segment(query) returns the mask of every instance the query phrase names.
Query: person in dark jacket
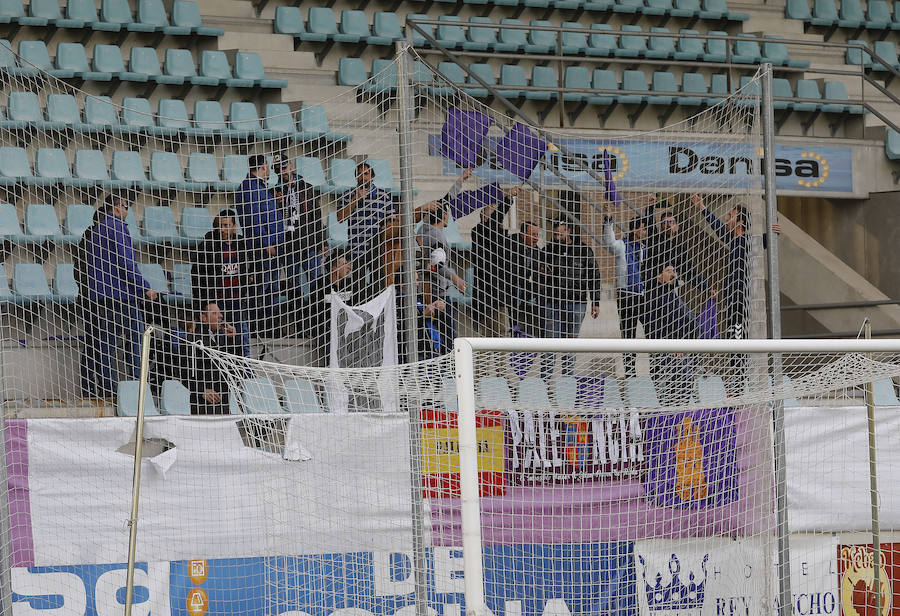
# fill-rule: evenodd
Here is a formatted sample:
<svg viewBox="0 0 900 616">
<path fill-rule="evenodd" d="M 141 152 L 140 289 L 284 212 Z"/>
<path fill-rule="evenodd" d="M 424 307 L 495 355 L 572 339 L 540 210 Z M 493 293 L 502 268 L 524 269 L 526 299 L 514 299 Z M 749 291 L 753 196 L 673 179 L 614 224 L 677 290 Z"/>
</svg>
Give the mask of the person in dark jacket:
<svg viewBox="0 0 900 616">
<path fill-rule="evenodd" d="M 225 320 L 234 325 L 240 334 L 241 342 L 241 355 L 250 356 L 250 338 L 247 317 L 247 295 L 252 274 L 251 252 L 242 238 L 238 237 L 234 210 L 222 209 L 213 221 L 213 230 L 207 233 L 196 254 L 196 260 L 192 269 L 192 285 L 195 298 L 202 302 L 216 302 L 223 313 Z"/>
<path fill-rule="evenodd" d="M 663 264 L 657 275 L 646 282 L 645 308 L 646 312 L 645 332 L 648 338 L 659 339 L 699 339 L 699 328 L 696 317 L 679 296 L 676 287 L 677 273 L 673 265 Z M 650 357 L 650 372 L 657 389 L 661 394 L 661 403 L 667 405 L 684 403 L 690 400 L 694 387 L 693 360 L 689 354 L 679 353 L 653 353 Z"/>
<path fill-rule="evenodd" d="M 646 253 L 642 270 L 642 279 L 646 281 L 656 277 L 665 265 L 672 265 L 677 272 L 679 279 L 705 292 L 709 289 L 707 282 L 694 265 L 689 253 L 689 246 L 685 243 L 680 221 L 672 211 L 666 211 L 661 214 L 659 222 L 655 221 L 655 206 L 652 202 L 645 211 L 645 221 L 647 225 Z"/>
<path fill-rule="evenodd" d="M 278 273 L 284 257 L 284 223 L 282 213 L 273 193 L 268 189 L 269 165 L 264 155 L 256 154 L 249 157 L 249 175 L 242 182 L 236 195 L 237 213 L 251 255 L 250 262 L 255 263 L 255 282 L 257 287 L 248 299 L 254 333 L 262 337 L 271 337 L 277 333 L 276 316 L 279 291 Z"/>
<path fill-rule="evenodd" d="M 190 381 L 191 397 L 191 413 L 197 415 L 224 415 L 230 413 L 230 399 L 228 383 L 217 363 L 205 352 L 201 349 L 194 347 L 193 369 Z M 226 322 L 219 306 L 214 302 L 203 302 L 198 325 L 194 333 L 194 342 L 208 348 L 233 354 L 239 353 L 241 345 L 237 330 L 234 325 Z"/>
<path fill-rule="evenodd" d="M 510 330 L 513 337 L 543 337 L 544 331 L 538 277 L 541 258 L 541 252 L 538 246 L 540 231 L 536 224 L 530 221 L 520 223 L 519 232 L 511 236 L 506 236 L 500 255 L 499 271 L 501 278 L 497 290 L 499 298 L 507 308 L 510 324 Z"/>
<path fill-rule="evenodd" d="M 599 314 L 599 274 L 593 250 L 585 244 L 574 234 L 571 224 L 567 220 L 559 219 L 553 225 L 553 238 L 542 251 L 540 267 L 547 338 L 577 338 L 585 316 L 586 306 L 590 306 L 591 317 L 596 319 Z M 556 354 L 548 353 L 543 355 L 541 365 L 541 376 L 546 382 L 551 378 L 555 367 Z M 567 353 L 562 360 L 562 376 L 573 376 L 575 356 Z"/>
<path fill-rule="evenodd" d="M 84 243 L 84 261 L 86 288 L 80 289 L 80 294 L 88 300 L 84 309 L 84 347 L 81 359 L 82 396 L 88 398 L 110 398 L 116 393 L 118 380 L 136 380 L 139 374 L 141 337 L 144 330 L 144 319 L 141 300 L 156 300 L 158 295 L 144 279 L 139 269 L 131 236 L 125 220 L 129 205 L 124 196 L 109 194 L 95 216 L 93 226 L 86 231 Z M 125 372 L 121 376 L 116 373 L 116 355 L 124 338 Z"/>
<path fill-rule="evenodd" d="M 471 235 L 473 268 L 472 315 L 474 323 L 480 335 L 488 337 L 498 337 L 504 334 L 501 322 L 501 309 L 504 305 L 500 292 L 503 285 L 503 274 L 501 267 L 505 252 L 508 248 L 508 237 L 503 228 L 503 220 L 510 208 L 512 201 L 510 197 L 518 193 L 512 193 L 496 203 L 485 205 L 479 214 L 479 222 L 472 228 Z"/>
</svg>

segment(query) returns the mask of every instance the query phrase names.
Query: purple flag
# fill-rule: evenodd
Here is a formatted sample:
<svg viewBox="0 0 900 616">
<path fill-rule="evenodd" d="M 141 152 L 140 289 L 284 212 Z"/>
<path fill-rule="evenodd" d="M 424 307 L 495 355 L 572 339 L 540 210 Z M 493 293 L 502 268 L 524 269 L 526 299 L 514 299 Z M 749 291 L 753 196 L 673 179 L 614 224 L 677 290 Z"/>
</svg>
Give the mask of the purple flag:
<svg viewBox="0 0 900 616">
<path fill-rule="evenodd" d="M 613 204 L 617 206 L 621 204 L 622 200 L 621 196 L 618 191 L 612 176 L 611 162 L 608 150 L 603 150 L 603 160 L 605 183 L 605 199 Z"/>
<path fill-rule="evenodd" d="M 496 153 L 499 163 L 507 170 L 523 180 L 527 179 L 533 172 L 538 163 L 544 156 L 548 145 L 539 138 L 524 124 L 516 123 L 512 129 L 498 142 Z"/>
<path fill-rule="evenodd" d="M 473 190 L 463 191 L 450 201 L 451 216 L 455 219 L 465 216 L 482 207 L 502 202 L 505 196 L 498 183 L 492 183 Z"/>
<path fill-rule="evenodd" d="M 646 420 L 644 436 L 647 452 L 647 469 L 644 485 L 647 498 L 659 506 L 699 509 L 725 505 L 737 500 L 739 475 L 736 451 L 736 435 L 734 409 L 723 408 L 654 415 Z"/>
<path fill-rule="evenodd" d="M 717 315 L 716 302 L 714 298 L 709 298 L 697 318 L 697 321 L 701 339 L 719 339 L 719 331 L 717 319 Z"/>
<path fill-rule="evenodd" d="M 492 118 L 486 114 L 474 111 L 465 111 L 457 109 L 450 109 L 441 131 L 441 155 L 451 161 L 464 168 L 476 167 L 478 157 L 481 151 L 486 134 L 493 122 Z"/>
</svg>

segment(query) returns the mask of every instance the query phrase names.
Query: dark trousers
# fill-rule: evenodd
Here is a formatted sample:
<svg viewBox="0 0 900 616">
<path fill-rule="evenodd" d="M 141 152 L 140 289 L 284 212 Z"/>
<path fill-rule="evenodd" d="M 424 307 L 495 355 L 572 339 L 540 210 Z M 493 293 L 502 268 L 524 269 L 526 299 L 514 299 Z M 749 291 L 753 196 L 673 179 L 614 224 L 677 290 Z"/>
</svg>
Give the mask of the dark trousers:
<svg viewBox="0 0 900 616">
<path fill-rule="evenodd" d="M 738 303 L 728 303 L 725 308 L 725 338 L 735 340 L 742 340 L 747 338 L 749 333 L 746 328 L 746 316 L 745 305 Z M 749 355 L 740 353 L 731 353 L 728 360 L 729 366 L 728 377 L 725 381 L 730 393 L 734 395 L 739 395 L 743 393 L 743 386 Z"/>
<path fill-rule="evenodd" d="M 112 299 L 97 299 L 84 313 L 84 347 L 81 359 L 82 396 L 89 398 L 107 398 L 116 395 L 118 380 L 135 380 L 139 377 L 141 337 L 144 329 L 143 314 L 136 301 L 124 301 Z M 116 367 L 119 345 L 123 345 L 124 357 L 124 374 L 118 375 Z"/>
<path fill-rule="evenodd" d="M 651 353 L 650 358 L 650 374 L 661 405 L 672 406 L 689 404 L 695 397 L 695 360 L 692 355 L 685 353 Z"/>
<path fill-rule="evenodd" d="M 644 319 L 643 295 L 627 293 L 617 290 L 616 303 L 621 335 L 625 339 L 635 339 L 638 322 L 643 323 Z M 636 376 L 635 368 L 636 354 L 627 352 L 624 356 L 624 366 L 626 378 Z"/>
</svg>

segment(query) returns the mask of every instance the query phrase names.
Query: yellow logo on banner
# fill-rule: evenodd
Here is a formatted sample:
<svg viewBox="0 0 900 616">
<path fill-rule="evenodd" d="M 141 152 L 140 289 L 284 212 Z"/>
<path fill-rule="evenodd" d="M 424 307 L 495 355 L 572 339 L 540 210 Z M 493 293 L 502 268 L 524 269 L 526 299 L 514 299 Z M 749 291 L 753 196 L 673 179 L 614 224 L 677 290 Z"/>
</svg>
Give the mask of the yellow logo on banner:
<svg viewBox="0 0 900 616">
<path fill-rule="evenodd" d="M 676 477 L 676 493 L 682 501 L 689 501 L 707 498 L 707 484 L 703 464 L 704 451 L 702 443 L 699 437 L 699 429 L 688 416 L 677 426 L 678 438 L 674 448 L 676 461 L 675 473 Z"/>
<path fill-rule="evenodd" d="M 840 580 L 841 601 L 843 610 L 843 616 L 876 616 L 875 603 L 874 557 L 872 549 L 862 546 L 841 547 L 840 557 L 846 564 L 846 568 Z M 890 578 L 886 569 L 883 564 L 879 567 L 880 573 L 880 584 L 881 608 L 882 616 L 888 616 L 891 612 L 893 592 Z"/>
<path fill-rule="evenodd" d="M 422 442 L 424 462 L 423 472 L 427 474 L 459 473 L 460 469 L 459 462 L 459 447 L 458 430 L 454 428 L 423 428 L 422 433 Z M 478 445 L 478 472 L 502 472 L 504 467 L 503 452 L 503 428 L 499 426 L 479 428 L 475 431 Z"/>
<path fill-rule="evenodd" d="M 199 588 L 193 588 L 188 592 L 186 600 L 186 606 L 188 613 L 192 616 L 203 616 L 206 612 L 208 608 L 208 598 L 204 590 Z"/>
<path fill-rule="evenodd" d="M 196 585 L 201 585 L 206 581 L 208 574 L 208 564 L 206 560 L 192 560 L 188 562 L 189 577 L 192 583 Z"/>
</svg>

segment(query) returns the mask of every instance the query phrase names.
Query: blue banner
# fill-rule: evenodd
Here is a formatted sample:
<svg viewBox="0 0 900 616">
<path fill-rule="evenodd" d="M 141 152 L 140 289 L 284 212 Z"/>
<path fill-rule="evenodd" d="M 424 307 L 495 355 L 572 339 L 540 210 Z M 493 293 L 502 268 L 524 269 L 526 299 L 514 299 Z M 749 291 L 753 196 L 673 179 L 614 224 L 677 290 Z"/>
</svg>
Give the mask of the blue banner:
<svg viewBox="0 0 900 616">
<path fill-rule="evenodd" d="M 584 163 L 602 178 L 604 173 L 603 150 L 608 151 L 613 178 L 619 189 L 644 190 L 741 190 L 760 187 L 760 153 L 745 143 L 694 141 L 651 141 L 588 139 L 562 139 L 548 145 L 542 161 L 530 178 L 536 181 L 563 186 L 562 178 L 586 187 L 597 187 L 597 183 L 583 168 Z M 776 150 L 776 189 L 783 191 L 853 193 L 852 149 L 842 147 L 804 147 L 777 145 Z M 519 184 L 521 180 L 506 170 L 496 154 L 499 138 L 486 138 L 483 164 L 474 170 L 483 181 Z M 429 152 L 431 156 L 440 156 L 440 135 L 429 135 Z M 443 172 L 449 175 L 458 174 L 459 168 L 451 161 L 443 159 Z M 566 150 L 570 155 L 564 156 L 560 149 Z"/>
</svg>

